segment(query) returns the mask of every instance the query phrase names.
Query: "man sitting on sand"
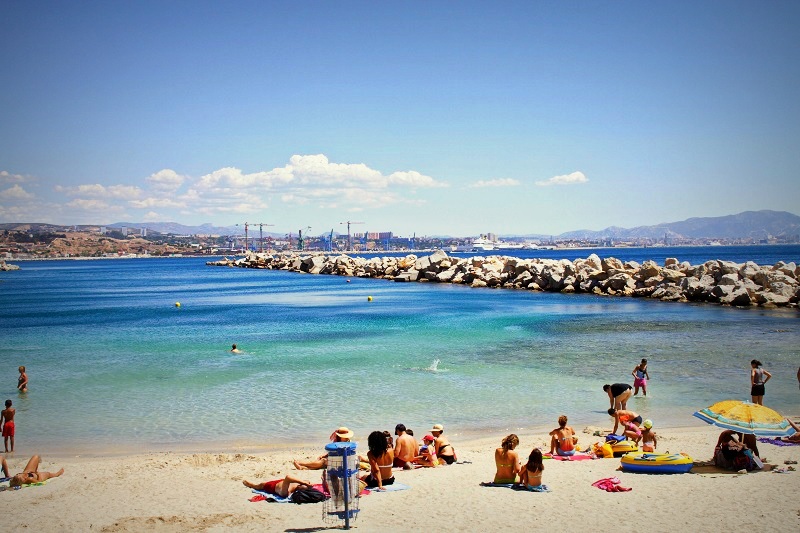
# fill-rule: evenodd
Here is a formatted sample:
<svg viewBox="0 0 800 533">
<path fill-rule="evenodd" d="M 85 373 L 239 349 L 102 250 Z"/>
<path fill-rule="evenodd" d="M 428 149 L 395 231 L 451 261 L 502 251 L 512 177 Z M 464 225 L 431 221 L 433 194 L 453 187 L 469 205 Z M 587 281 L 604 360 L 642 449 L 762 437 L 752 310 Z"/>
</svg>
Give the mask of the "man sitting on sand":
<svg viewBox="0 0 800 533">
<path fill-rule="evenodd" d="M 22 473 L 17 474 L 10 479 L 10 487 L 20 487 L 23 485 L 40 483 L 52 478 L 61 476 L 64 472 L 63 467 L 56 473 L 48 472 L 39 472 L 38 470 L 41 460 L 40 456 L 34 455 L 28 462 Z M 2 458 L 1 465 L 4 477 L 10 477 L 8 465 L 5 458 Z"/>
<path fill-rule="evenodd" d="M 402 424 L 397 424 L 395 431 L 397 438 L 395 443 L 394 456 L 394 466 L 409 470 L 414 468 L 413 460 L 419 455 L 419 448 L 414 438 L 406 433 L 406 427 Z"/>
<path fill-rule="evenodd" d="M 243 479 L 243 485 L 254 490 L 264 491 L 281 497 L 286 498 L 300 488 L 313 488 L 313 485 L 309 482 L 295 477 L 288 474 L 285 478 L 259 483 L 252 483 Z"/>
<path fill-rule="evenodd" d="M 566 425 L 568 420 L 566 415 L 561 415 L 558 420 L 559 427 L 550 432 L 551 440 L 550 454 L 556 453 L 560 456 L 571 456 L 575 453 L 575 449 L 578 439 L 572 427 Z"/>
<path fill-rule="evenodd" d="M 615 423 L 611 434 L 616 434 L 620 424 L 625 428 L 624 435 L 638 444 L 638 443 L 642 436 L 640 426 L 643 421 L 642 417 L 637 413 L 632 411 L 609 409 L 608 411 L 609 415 L 614 417 Z"/>
</svg>

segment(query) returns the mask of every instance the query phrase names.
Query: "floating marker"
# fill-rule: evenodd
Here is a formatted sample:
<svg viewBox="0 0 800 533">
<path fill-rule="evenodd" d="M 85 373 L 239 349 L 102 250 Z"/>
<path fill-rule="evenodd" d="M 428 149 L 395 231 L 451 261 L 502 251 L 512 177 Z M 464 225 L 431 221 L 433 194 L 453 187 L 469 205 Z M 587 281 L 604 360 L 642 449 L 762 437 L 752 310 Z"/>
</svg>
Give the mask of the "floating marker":
<svg viewBox="0 0 800 533">
<path fill-rule="evenodd" d="M 181 307 L 181 303 L 180 302 L 176 302 L 175 305 L 176 308 L 180 308 Z"/>
<path fill-rule="evenodd" d="M 368 296 L 367 300 L 369 301 L 373 301 L 373 297 L 372 296 Z"/>
</svg>

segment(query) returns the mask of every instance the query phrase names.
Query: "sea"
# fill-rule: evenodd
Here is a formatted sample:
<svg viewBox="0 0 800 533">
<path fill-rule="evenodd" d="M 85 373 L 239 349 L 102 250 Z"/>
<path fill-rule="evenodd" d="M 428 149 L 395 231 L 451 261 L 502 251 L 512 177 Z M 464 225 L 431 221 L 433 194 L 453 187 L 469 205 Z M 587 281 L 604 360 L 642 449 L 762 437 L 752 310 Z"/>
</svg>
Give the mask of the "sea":
<svg viewBox="0 0 800 533">
<path fill-rule="evenodd" d="M 557 416 L 565 413 L 574 427 L 612 427 L 603 383 L 632 382 L 631 370 L 643 358 L 649 359 L 649 395 L 633 398 L 627 406 L 653 421 L 655 427 L 704 426 L 692 413 L 724 399 L 749 400 L 749 361 L 756 357 L 773 376 L 766 388 L 765 405 L 787 414 L 800 414 L 797 372 L 800 361 L 800 310 L 790 309 L 733 308 L 708 304 L 670 303 L 646 299 L 494 289 L 430 283 L 397 283 L 385 280 L 208 266 L 205 258 L 24 261 L 18 271 L 0 272 L 0 402 L 10 398 L 17 411 L 17 453 L 108 454 L 173 450 L 196 451 L 270 448 L 324 442 L 335 427 L 348 425 L 358 437 L 402 423 L 421 434 L 439 422 L 452 440 L 556 425 Z M 573 259 L 591 254 L 641 262 L 672 257 L 695 264 L 715 259 L 771 265 L 779 261 L 800 263 L 800 245 L 514 251 L 508 255 Z M 19 365 L 27 367 L 29 392 L 16 391 Z M 230 353 L 235 342 L 243 353 Z"/>
</svg>

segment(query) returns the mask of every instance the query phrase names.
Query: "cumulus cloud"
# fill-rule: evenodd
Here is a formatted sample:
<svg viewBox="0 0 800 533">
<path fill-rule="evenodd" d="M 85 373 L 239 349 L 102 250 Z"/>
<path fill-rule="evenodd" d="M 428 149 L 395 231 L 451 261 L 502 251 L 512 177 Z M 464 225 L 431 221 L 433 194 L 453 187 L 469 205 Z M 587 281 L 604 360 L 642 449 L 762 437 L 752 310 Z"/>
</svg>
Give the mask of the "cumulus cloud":
<svg viewBox="0 0 800 533">
<path fill-rule="evenodd" d="M 55 191 L 74 197 L 110 198 L 123 199 L 137 198 L 141 196 L 142 190 L 138 187 L 126 185 L 114 185 L 106 187 L 100 184 L 86 184 L 75 187 L 66 187 L 58 185 L 55 187 Z"/>
<path fill-rule="evenodd" d="M 170 207 L 175 208 L 186 207 L 184 202 L 175 201 L 170 198 L 160 197 L 149 197 L 139 200 L 132 200 L 128 202 L 128 205 L 134 208 L 141 209 L 148 209 L 156 207 L 159 208 Z"/>
<path fill-rule="evenodd" d="M 34 195 L 28 192 L 22 187 L 17 184 L 11 187 L 0 192 L 0 200 L 5 201 L 9 201 L 32 200 L 34 197 Z"/>
<path fill-rule="evenodd" d="M 197 177 L 184 175 L 170 168 L 161 169 L 132 183 L 107 184 L 93 183 L 57 185 L 50 191 L 59 194 L 58 206 L 68 223 L 92 215 L 104 219 L 124 213 L 140 220 L 156 221 L 153 217 L 173 218 L 177 215 L 194 217 L 199 214 L 213 216 L 257 214 L 271 208 L 300 207 L 349 211 L 379 208 L 394 205 L 419 205 L 426 200 L 418 194 L 422 190 L 449 186 L 414 169 L 402 169 L 384 173 L 363 163 L 339 163 L 330 161 L 324 154 L 306 155 L 292 155 L 283 166 L 252 172 L 246 172 L 234 166 L 224 167 Z M 17 206 L 30 199 L 21 187 L 3 190 L 4 197 L 13 198 Z M 26 178 L 1 171 L 0 182 L 19 183 Z"/>
<path fill-rule="evenodd" d="M 510 187 L 519 186 L 520 184 L 519 180 L 508 178 L 497 178 L 499 179 L 485 180 L 480 180 L 469 185 L 470 188 L 499 187 Z"/>
<path fill-rule="evenodd" d="M 584 183 L 589 181 L 583 173 L 578 171 L 565 175 L 555 176 L 547 180 L 535 181 L 536 186 L 568 185 Z"/>
<path fill-rule="evenodd" d="M 187 177 L 178 173 L 171 169 L 164 169 L 145 178 L 145 181 L 149 183 L 155 190 L 166 192 L 175 192 L 187 179 Z"/>
<path fill-rule="evenodd" d="M 9 183 L 22 183 L 30 181 L 34 179 L 29 176 L 25 176 L 17 174 L 12 174 L 4 170 L 0 172 L 0 182 Z"/>
</svg>

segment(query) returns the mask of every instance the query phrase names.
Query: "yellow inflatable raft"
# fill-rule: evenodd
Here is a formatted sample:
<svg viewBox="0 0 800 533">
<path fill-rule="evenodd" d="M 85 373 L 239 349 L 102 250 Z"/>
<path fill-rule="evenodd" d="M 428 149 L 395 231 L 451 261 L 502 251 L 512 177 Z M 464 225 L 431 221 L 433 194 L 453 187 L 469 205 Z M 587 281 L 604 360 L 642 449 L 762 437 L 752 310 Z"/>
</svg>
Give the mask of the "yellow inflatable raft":
<svg viewBox="0 0 800 533">
<path fill-rule="evenodd" d="M 693 459 L 685 454 L 632 453 L 628 453 L 621 458 L 621 466 L 623 471 L 631 472 L 650 473 L 686 473 L 690 471 L 693 465 Z"/>
</svg>

